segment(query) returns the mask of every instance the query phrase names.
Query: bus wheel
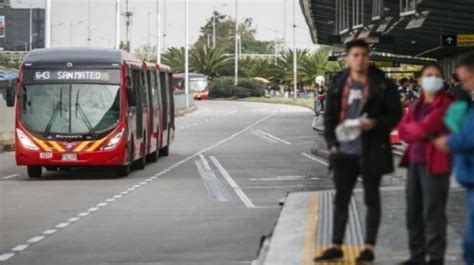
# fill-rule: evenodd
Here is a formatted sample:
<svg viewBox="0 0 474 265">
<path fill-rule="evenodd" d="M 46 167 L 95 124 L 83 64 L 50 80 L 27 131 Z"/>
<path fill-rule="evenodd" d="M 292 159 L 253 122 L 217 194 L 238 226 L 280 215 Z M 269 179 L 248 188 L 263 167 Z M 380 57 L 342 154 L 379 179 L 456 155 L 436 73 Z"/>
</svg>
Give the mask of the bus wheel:
<svg viewBox="0 0 474 265">
<path fill-rule="evenodd" d="M 116 176 L 119 177 L 125 177 L 129 176 L 130 172 L 131 172 L 131 168 L 130 165 L 126 165 L 124 166 L 117 166 L 116 169 Z"/>
<path fill-rule="evenodd" d="M 42 174 L 42 167 L 40 166 L 27 166 L 27 173 L 29 178 L 36 179 L 41 178 Z"/>
</svg>

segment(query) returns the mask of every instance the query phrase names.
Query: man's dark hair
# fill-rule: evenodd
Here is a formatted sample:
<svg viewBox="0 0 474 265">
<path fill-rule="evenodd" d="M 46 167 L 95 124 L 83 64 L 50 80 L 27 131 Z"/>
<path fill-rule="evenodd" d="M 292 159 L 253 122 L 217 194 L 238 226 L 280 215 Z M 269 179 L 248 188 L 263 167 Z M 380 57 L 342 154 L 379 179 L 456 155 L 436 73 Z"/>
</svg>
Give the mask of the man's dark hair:
<svg viewBox="0 0 474 265">
<path fill-rule="evenodd" d="M 368 43 L 361 39 L 356 39 L 351 41 L 347 43 L 346 44 L 346 54 L 348 54 L 352 48 L 361 48 L 365 49 L 369 52 L 370 52 L 370 48 Z"/>
<path fill-rule="evenodd" d="M 474 52 L 472 52 L 470 53 L 461 59 L 460 63 L 458 64 L 458 68 L 461 67 L 465 67 L 469 69 L 470 71 L 474 71 Z"/>
</svg>

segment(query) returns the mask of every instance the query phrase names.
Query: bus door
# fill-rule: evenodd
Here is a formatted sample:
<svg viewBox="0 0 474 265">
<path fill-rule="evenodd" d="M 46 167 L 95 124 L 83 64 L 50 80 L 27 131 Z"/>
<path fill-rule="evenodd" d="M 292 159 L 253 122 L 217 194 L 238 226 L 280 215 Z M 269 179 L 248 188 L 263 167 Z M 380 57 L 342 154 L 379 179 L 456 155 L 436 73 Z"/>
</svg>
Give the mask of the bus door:
<svg viewBox="0 0 474 265">
<path fill-rule="evenodd" d="M 156 143 L 159 137 L 158 138 L 159 108 L 157 90 L 155 75 L 154 71 L 147 70 L 147 74 L 146 75 L 147 79 L 148 95 L 148 103 L 150 107 L 150 117 L 149 121 L 150 135 L 150 140 L 154 140 L 149 142 L 152 148 L 157 146 Z"/>
<path fill-rule="evenodd" d="M 148 89 L 146 82 L 146 71 L 142 69 L 140 72 L 140 83 L 141 97 L 143 112 L 142 117 L 142 131 L 146 134 L 146 138 L 142 140 L 145 144 L 143 147 L 143 151 L 144 151 L 143 155 L 146 155 L 148 152 L 148 147 L 149 141 L 148 141 L 150 134 L 150 121 L 151 119 L 149 102 Z M 142 136 L 143 138 L 143 133 Z"/>
<path fill-rule="evenodd" d="M 134 69 L 133 68 L 132 73 L 133 85 L 135 93 L 136 101 L 136 113 L 135 117 L 136 123 L 136 128 L 135 137 L 138 139 L 142 139 L 143 135 L 143 108 L 142 91 L 140 77 L 140 70 Z"/>
<path fill-rule="evenodd" d="M 164 147 L 166 142 L 167 144 L 168 138 L 168 125 L 170 118 L 169 94 L 169 80 L 168 73 L 161 72 L 160 75 L 161 94 L 162 102 L 162 119 L 163 141 L 163 145 Z"/>
<path fill-rule="evenodd" d="M 169 120 L 170 126 L 173 131 L 172 135 L 174 139 L 175 121 L 175 108 L 174 95 L 173 82 L 172 75 L 171 73 L 167 75 L 169 79 L 168 82 L 169 86 L 168 90 L 169 100 L 169 112 L 170 110 Z"/>
</svg>

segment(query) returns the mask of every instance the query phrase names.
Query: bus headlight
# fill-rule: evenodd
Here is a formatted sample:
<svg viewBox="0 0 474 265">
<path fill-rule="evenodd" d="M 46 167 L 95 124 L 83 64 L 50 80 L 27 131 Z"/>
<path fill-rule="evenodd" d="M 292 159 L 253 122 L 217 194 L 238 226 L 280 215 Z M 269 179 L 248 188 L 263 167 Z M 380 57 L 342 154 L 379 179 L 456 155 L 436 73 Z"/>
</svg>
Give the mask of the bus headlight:
<svg viewBox="0 0 474 265">
<path fill-rule="evenodd" d="M 108 150 L 112 149 L 116 147 L 120 141 L 124 133 L 124 129 L 121 130 L 109 140 L 107 144 L 101 149 L 103 150 Z"/>
<path fill-rule="evenodd" d="M 16 129 L 17 136 L 22 145 L 26 148 L 32 150 L 39 150 L 39 147 L 35 144 L 33 142 L 29 137 L 27 137 L 25 133 L 19 129 Z"/>
</svg>

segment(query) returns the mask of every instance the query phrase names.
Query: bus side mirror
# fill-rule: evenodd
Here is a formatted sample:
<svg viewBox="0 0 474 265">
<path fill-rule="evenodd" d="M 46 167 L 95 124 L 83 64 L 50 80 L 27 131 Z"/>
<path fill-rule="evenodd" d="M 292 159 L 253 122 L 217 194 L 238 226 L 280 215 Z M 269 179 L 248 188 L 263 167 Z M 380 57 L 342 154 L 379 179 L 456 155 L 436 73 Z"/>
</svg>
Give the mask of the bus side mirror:
<svg viewBox="0 0 474 265">
<path fill-rule="evenodd" d="M 6 92 L 6 101 L 7 107 L 14 107 L 15 103 L 15 92 L 16 80 L 18 79 L 11 79 L 10 81 L 9 79 L 9 84 L 7 85 Z"/>
</svg>

